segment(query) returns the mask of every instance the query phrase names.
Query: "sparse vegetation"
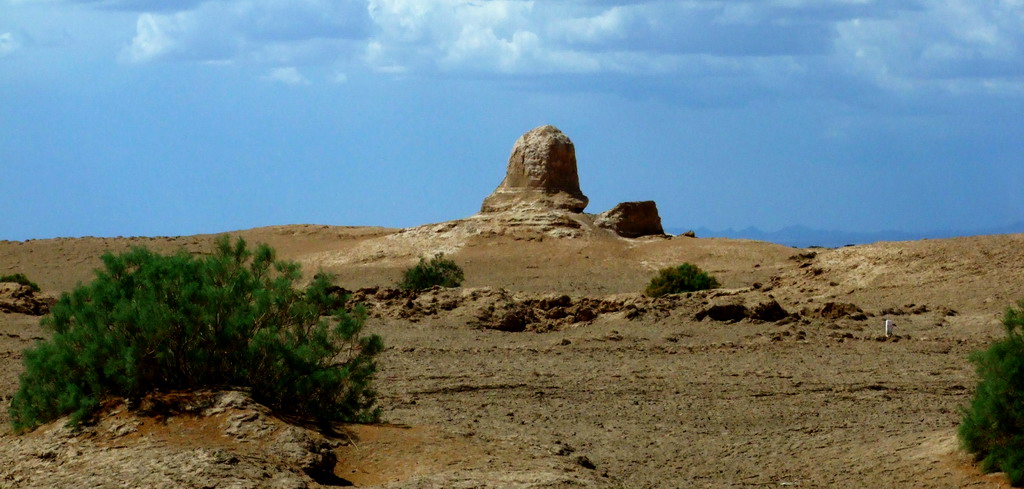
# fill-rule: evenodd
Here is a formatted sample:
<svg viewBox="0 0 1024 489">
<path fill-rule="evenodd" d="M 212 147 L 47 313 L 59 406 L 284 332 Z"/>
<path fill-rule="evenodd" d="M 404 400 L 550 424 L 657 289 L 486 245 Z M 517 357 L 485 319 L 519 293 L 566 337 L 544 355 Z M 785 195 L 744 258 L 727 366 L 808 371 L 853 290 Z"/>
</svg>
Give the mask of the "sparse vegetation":
<svg viewBox="0 0 1024 489">
<path fill-rule="evenodd" d="M 1003 320 L 1006 332 L 1006 337 L 993 343 L 987 350 L 976 352 L 970 357 L 980 379 L 970 405 L 963 410 L 959 433 L 959 437 L 965 449 L 974 454 L 986 472 L 1002 471 L 1006 473 L 1012 485 L 1019 486 L 1024 485 L 1024 299 L 1018 303 L 1018 308 L 1008 308 Z"/>
<path fill-rule="evenodd" d="M 70 413 L 72 425 L 85 420 L 106 398 L 123 397 L 136 401 L 148 392 L 225 386 L 250 388 L 254 399 L 274 409 L 323 422 L 375 420 L 378 416 L 371 381 L 376 369 L 374 358 L 383 348 L 380 336 L 359 336 L 366 314 L 360 307 L 346 312 L 340 298 L 328 293 L 329 278 L 320 274 L 305 288 L 294 287 L 301 274 L 298 263 L 276 260 L 274 250 L 263 244 L 250 251 L 243 239 L 233 242 L 223 236 L 211 255 L 195 257 L 184 251 L 167 257 L 139 247 L 121 255 L 106 254 L 94 280 L 63 295 L 43 322 L 54 336 L 25 351 L 20 387 L 10 404 L 11 423 L 17 431 L 27 429 Z"/>
<path fill-rule="evenodd" d="M 422 257 L 416 265 L 404 271 L 402 281 L 397 285 L 402 290 L 425 290 L 434 286 L 449 287 L 457 287 L 461 285 L 464 279 L 463 270 L 453 261 L 444 257 L 443 253 L 438 253 L 429 261 Z"/>
<path fill-rule="evenodd" d="M 33 292 L 40 292 L 40 287 L 36 283 L 29 280 L 27 276 L 22 273 L 16 273 L 12 274 L 0 276 L 0 282 L 11 282 L 16 283 L 27 286 L 31 288 Z"/>
<path fill-rule="evenodd" d="M 664 295 L 696 291 L 716 288 L 720 286 L 719 282 L 712 276 L 705 272 L 695 265 L 687 263 L 678 266 L 662 269 L 650 282 L 645 290 L 645 294 L 650 297 L 659 297 Z"/>
</svg>

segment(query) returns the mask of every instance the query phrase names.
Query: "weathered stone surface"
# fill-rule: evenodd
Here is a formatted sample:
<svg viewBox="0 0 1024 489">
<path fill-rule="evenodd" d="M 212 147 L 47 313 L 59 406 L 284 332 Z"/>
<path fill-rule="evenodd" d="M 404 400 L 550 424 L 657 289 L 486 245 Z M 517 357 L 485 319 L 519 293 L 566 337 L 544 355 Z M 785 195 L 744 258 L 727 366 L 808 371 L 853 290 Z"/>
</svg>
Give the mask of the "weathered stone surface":
<svg viewBox="0 0 1024 489">
<path fill-rule="evenodd" d="M 665 235 L 655 201 L 641 201 L 639 202 L 625 202 L 618 204 L 613 208 L 596 216 L 595 222 L 597 226 L 609 229 L 624 237 L 633 238 L 652 235 Z"/>
<path fill-rule="evenodd" d="M 527 132 L 516 141 L 509 159 L 505 178 L 492 194 L 485 199 L 480 212 L 500 212 L 524 207 L 542 209 L 563 209 L 578 213 L 583 211 L 589 200 L 580 190 L 574 145 L 568 137 L 554 126 L 546 125 Z"/>
<path fill-rule="evenodd" d="M 7 312 L 31 315 L 42 315 L 47 313 L 52 305 L 56 303 L 56 299 L 38 294 L 29 286 L 11 282 L 0 282 L 0 312 Z"/>
</svg>

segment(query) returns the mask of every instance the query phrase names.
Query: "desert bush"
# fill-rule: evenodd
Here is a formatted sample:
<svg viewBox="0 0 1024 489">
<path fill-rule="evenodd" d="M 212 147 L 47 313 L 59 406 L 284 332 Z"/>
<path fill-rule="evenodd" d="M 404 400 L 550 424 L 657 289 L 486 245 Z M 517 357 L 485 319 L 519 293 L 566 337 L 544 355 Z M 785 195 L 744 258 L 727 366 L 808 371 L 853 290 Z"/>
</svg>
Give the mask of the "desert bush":
<svg viewBox="0 0 1024 489">
<path fill-rule="evenodd" d="M 372 421 L 378 417 L 371 381 L 376 369 L 374 357 L 383 347 L 379 335 L 359 336 L 366 314 L 360 307 L 347 312 L 337 297 L 329 293 L 329 277 L 319 274 L 304 289 L 294 286 L 301 275 L 298 263 L 276 260 L 274 250 L 263 244 L 250 251 L 242 238 L 233 243 L 226 237 L 218 240 L 213 254 L 195 257 L 184 251 L 166 257 L 140 247 L 119 255 L 106 254 L 94 280 L 63 295 L 42 323 L 52 331 L 52 338 L 25 351 L 20 386 L 10 405 L 11 422 L 16 430 L 27 429 L 69 413 L 73 425 L 93 414 L 105 398 L 122 397 L 135 401 L 151 391 L 228 387 L 250 388 L 253 399 L 279 411 L 326 423 L 338 421 Z"/>
<path fill-rule="evenodd" d="M 429 261 L 421 257 L 418 264 L 404 271 L 402 281 L 397 285 L 402 290 L 424 290 L 434 286 L 451 287 L 459 287 L 464 279 L 463 270 L 453 261 L 444 257 L 443 253 L 438 253 Z"/>
<path fill-rule="evenodd" d="M 645 295 L 652 297 L 658 297 L 668 294 L 672 294 L 716 288 L 720 285 L 716 279 L 695 265 L 687 263 L 678 266 L 662 269 L 650 282 L 645 290 Z"/>
<path fill-rule="evenodd" d="M 965 449 L 973 454 L 986 472 L 1005 471 L 1013 486 L 1024 485 L 1024 301 L 1020 301 L 1017 308 L 1008 308 L 1003 319 L 1006 337 L 993 343 L 987 350 L 976 352 L 970 357 L 979 378 L 975 393 L 969 405 L 963 410 L 958 435 Z"/>
<path fill-rule="evenodd" d="M 0 276 L 0 282 L 11 282 L 16 283 L 27 286 L 34 292 L 40 292 L 40 287 L 34 282 L 28 279 L 27 276 L 22 273 L 15 273 L 12 274 Z"/>
</svg>

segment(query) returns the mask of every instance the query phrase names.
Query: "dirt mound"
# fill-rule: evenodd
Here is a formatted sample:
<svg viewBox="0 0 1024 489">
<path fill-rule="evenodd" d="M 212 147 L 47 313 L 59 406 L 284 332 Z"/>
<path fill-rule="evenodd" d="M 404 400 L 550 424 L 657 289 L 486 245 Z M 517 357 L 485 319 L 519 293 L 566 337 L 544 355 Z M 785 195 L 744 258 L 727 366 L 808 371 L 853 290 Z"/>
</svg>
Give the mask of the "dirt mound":
<svg viewBox="0 0 1024 489">
<path fill-rule="evenodd" d="M 517 300 L 507 296 L 480 309 L 476 315 L 475 324 L 482 328 L 513 332 L 529 331 L 540 332 L 560 330 L 565 327 L 584 325 L 596 319 L 599 315 L 620 311 L 625 307 L 623 302 L 606 301 L 583 298 L 575 301 L 566 295 L 551 297 L 523 299 Z"/>
<path fill-rule="evenodd" d="M 4 487 L 108 487 L 112 480 L 131 487 L 215 487 L 227 485 L 238 487 L 278 487 L 301 488 L 323 485 L 343 485 L 347 481 L 334 474 L 338 461 L 334 450 L 345 442 L 340 438 L 328 438 L 316 431 L 284 422 L 241 391 L 162 392 L 148 396 L 134 409 L 129 409 L 123 401 L 109 401 L 93 423 L 74 430 L 65 426 L 67 419 L 55 421 L 28 434 L 13 438 L 4 450 L 4 457 L 11 462 L 0 469 L 0 481 L 6 481 Z"/>
</svg>

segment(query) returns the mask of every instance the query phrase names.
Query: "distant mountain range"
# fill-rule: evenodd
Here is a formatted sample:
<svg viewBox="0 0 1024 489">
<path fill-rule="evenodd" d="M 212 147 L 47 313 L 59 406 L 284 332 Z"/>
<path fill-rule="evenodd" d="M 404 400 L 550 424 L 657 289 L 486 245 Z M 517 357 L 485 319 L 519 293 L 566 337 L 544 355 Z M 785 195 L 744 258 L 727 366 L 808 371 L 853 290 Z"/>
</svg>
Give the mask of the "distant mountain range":
<svg viewBox="0 0 1024 489">
<path fill-rule="evenodd" d="M 832 248 L 858 244 L 864 244 L 882 241 L 904 241 L 926 239 L 935 239 L 978 235 L 1024 233 L 1024 220 L 1007 226 L 969 231 L 949 231 L 911 232 L 891 230 L 874 232 L 860 232 L 825 230 L 796 225 L 787 227 L 774 231 L 766 231 L 753 227 L 737 230 L 730 229 L 714 230 L 702 227 L 692 229 L 700 237 L 721 237 L 764 241 L 801 248 L 816 246 Z M 665 231 L 671 234 L 681 234 L 692 228 L 685 228 L 668 226 Z"/>
</svg>

